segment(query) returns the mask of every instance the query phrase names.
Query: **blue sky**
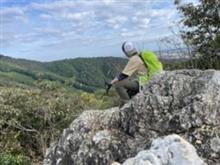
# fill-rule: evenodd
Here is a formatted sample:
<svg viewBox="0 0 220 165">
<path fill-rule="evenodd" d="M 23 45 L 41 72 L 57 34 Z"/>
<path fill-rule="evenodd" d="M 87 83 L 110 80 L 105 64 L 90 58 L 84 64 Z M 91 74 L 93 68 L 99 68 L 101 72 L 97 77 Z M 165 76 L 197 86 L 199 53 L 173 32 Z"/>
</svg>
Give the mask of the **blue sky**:
<svg viewBox="0 0 220 165">
<path fill-rule="evenodd" d="M 127 40 L 135 42 L 140 50 L 149 49 L 158 50 L 158 42 L 161 38 L 172 35 L 171 29 L 178 31 L 177 27 L 179 19 L 179 15 L 173 3 L 173 0 L 0 0 L 0 54 L 18 58 L 23 58 L 41 61 L 50 61 L 68 58 L 84 57 L 107 56 L 123 56 L 121 49 L 121 44 Z M 189 0 L 184 0 L 184 2 L 193 2 Z"/>
</svg>

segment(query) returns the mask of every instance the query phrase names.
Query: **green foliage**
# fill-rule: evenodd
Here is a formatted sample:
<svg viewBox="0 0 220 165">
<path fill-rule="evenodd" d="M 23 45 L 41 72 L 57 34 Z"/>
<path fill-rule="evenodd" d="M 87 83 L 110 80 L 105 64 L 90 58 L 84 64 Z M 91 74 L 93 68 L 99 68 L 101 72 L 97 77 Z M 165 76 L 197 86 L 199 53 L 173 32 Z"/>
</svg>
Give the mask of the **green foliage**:
<svg viewBox="0 0 220 165">
<path fill-rule="evenodd" d="M 36 82 L 36 86 L 43 90 L 47 90 L 47 91 L 51 90 L 55 90 L 59 88 L 63 88 L 61 83 L 58 81 L 54 81 L 44 80 L 40 80 Z"/>
<path fill-rule="evenodd" d="M 46 68 L 51 72 L 57 73 L 61 76 L 69 78 L 75 77 L 72 86 L 78 89 L 81 89 L 88 92 L 93 92 L 96 90 L 104 87 L 104 81 L 112 79 L 115 76 L 121 71 L 126 64 L 126 60 L 121 58 L 107 57 L 103 58 L 101 57 L 99 58 L 79 58 L 71 60 L 65 60 L 48 63 L 47 62 Z"/>
<path fill-rule="evenodd" d="M 8 161 L 13 163 L 17 161 L 20 155 L 24 155 L 33 161 L 36 160 L 42 160 L 43 156 L 50 144 L 56 140 L 61 133 L 80 113 L 86 109 L 105 109 L 116 105 L 117 103 L 116 97 L 110 98 L 116 94 L 113 90 L 111 93 L 111 97 L 105 96 L 103 90 L 99 90 L 94 93 L 88 93 L 80 91 L 70 87 L 64 86 L 58 81 L 53 81 L 44 80 L 36 82 L 35 88 L 5 87 L 0 87 L 0 130 L 1 128 L 0 137 L 0 153 L 14 153 L 12 154 L 7 154 L 2 156 L 2 161 Z"/>
<path fill-rule="evenodd" d="M 10 153 L 2 152 L 4 153 L 0 153 L 0 165 L 30 165 L 31 163 L 29 158 L 25 156 L 20 154 L 18 155 L 14 155 Z"/>
<path fill-rule="evenodd" d="M 211 44 L 212 44 L 215 49 L 220 49 L 220 34 L 219 34 L 217 35 L 216 36 L 214 40 L 213 40 Z"/>
<path fill-rule="evenodd" d="M 23 83 L 30 86 L 34 86 L 34 81 L 43 80 L 54 81 L 58 81 L 66 86 L 75 87 L 73 88 L 81 89 L 87 92 L 93 92 L 98 89 L 104 88 L 104 81 L 111 79 L 119 73 L 126 64 L 126 60 L 121 58 L 110 57 L 100 58 L 83 58 L 64 60 L 44 63 L 26 60 L 20 59 L 16 59 L 8 57 L 2 56 L 0 54 L 0 83 L 7 84 L 7 82 L 14 82 L 7 85 Z"/>
<path fill-rule="evenodd" d="M 188 60 L 184 61 L 176 62 L 175 63 L 171 61 L 169 61 L 163 62 L 164 69 L 166 70 L 170 70 L 187 69 L 191 69 L 195 68 L 204 69 L 208 69 L 210 67 L 207 63 L 204 58 L 199 58 L 197 59 Z M 220 70 L 220 59 L 215 60 L 212 64 L 212 68 L 214 68 Z"/>
<path fill-rule="evenodd" d="M 0 137 L 1 164 L 20 164 L 28 158 L 32 161 L 41 161 L 46 150 L 52 142 L 56 140 L 61 133 L 80 113 L 86 109 L 103 109 L 118 105 L 118 100 L 115 91 L 111 91 L 109 96 L 104 96 L 104 81 L 109 80 L 118 73 L 126 63 L 125 59 L 109 57 L 110 58 L 96 58 L 65 60 L 47 63 L 43 63 L 32 61 L 7 57 L 0 55 Z M 92 93 L 85 93 L 87 92 L 94 92 Z"/>
<path fill-rule="evenodd" d="M 16 72 L 1 72 L 0 70 L 0 76 L 2 81 L 4 79 L 11 82 L 23 83 L 29 85 L 33 85 L 33 81 L 35 81 L 31 78 L 33 77 L 27 76 L 27 75 Z"/>
<path fill-rule="evenodd" d="M 218 54 L 220 51 L 220 44 L 219 40 L 220 36 L 220 1 L 218 0 L 199 0 L 199 4 L 198 5 L 194 5 L 191 3 L 183 5 L 179 5 L 179 1 L 176 1 L 177 7 L 182 14 L 183 15 L 182 20 L 183 24 L 186 26 L 186 30 L 182 30 L 182 35 L 183 39 L 191 45 L 192 45 L 197 49 L 199 53 L 199 57 L 196 57 L 197 59 L 190 62 L 195 62 L 194 65 L 197 68 L 203 69 L 207 69 L 211 68 L 218 69 L 220 68 L 219 63 L 220 58 Z"/>
</svg>

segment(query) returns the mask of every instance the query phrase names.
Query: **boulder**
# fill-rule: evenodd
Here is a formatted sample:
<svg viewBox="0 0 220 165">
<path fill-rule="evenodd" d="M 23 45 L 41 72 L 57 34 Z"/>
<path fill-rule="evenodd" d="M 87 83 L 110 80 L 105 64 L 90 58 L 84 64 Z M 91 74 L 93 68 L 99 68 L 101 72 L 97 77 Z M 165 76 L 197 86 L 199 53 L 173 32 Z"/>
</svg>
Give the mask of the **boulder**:
<svg viewBox="0 0 220 165">
<path fill-rule="evenodd" d="M 210 70 L 203 71 L 197 70 L 177 70 L 164 73 L 153 78 L 146 87 L 128 103 L 124 105 L 121 109 L 114 108 L 103 111 L 97 110 L 91 110 L 83 112 L 77 119 L 73 121 L 69 128 L 65 129 L 58 142 L 52 143 L 45 156 L 44 165 L 67 165 L 71 164 L 84 165 L 109 165 L 115 162 L 123 163 L 127 159 L 136 155 L 141 151 L 149 149 L 153 140 L 160 137 L 172 134 L 177 134 L 188 141 L 195 147 L 198 154 L 204 162 L 209 165 L 220 164 L 220 75 L 220 71 Z"/>
<path fill-rule="evenodd" d="M 153 141 L 151 148 L 148 150 L 144 150 L 139 152 L 136 156 L 125 161 L 122 165 L 178 165 L 205 165 L 205 163 L 199 157 L 196 152 L 195 148 L 189 143 L 185 140 L 179 136 L 175 134 L 167 136 L 164 138 L 159 138 Z"/>
</svg>

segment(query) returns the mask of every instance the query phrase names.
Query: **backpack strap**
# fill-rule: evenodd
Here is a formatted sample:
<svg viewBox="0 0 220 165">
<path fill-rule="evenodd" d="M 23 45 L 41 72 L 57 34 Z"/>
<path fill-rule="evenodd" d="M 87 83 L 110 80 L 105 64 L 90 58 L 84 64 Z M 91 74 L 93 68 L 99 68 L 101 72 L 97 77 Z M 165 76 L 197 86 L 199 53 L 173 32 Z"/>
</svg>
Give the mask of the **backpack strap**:
<svg viewBox="0 0 220 165">
<path fill-rule="evenodd" d="M 147 70 L 147 75 L 150 76 L 149 72 L 149 68 L 147 64 L 144 60 L 142 56 L 142 51 L 139 55 L 139 56 L 143 62 Z"/>
<path fill-rule="evenodd" d="M 148 69 L 148 67 L 144 60 L 142 56 L 142 51 L 139 55 L 139 56 L 143 62 L 146 68 Z"/>
</svg>

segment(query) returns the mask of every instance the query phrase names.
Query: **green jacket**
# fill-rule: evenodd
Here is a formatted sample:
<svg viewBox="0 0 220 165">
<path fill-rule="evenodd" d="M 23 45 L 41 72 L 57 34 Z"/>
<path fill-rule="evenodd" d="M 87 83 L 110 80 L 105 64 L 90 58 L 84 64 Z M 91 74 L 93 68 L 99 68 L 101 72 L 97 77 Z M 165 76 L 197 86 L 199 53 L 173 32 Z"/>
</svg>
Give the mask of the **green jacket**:
<svg viewBox="0 0 220 165">
<path fill-rule="evenodd" d="M 147 68 L 147 73 L 148 74 L 139 76 L 139 83 L 140 85 L 144 85 L 148 83 L 148 82 L 154 75 L 162 72 L 163 71 L 163 67 L 161 62 L 159 60 L 154 52 L 150 51 L 144 51 L 142 52 L 141 52 L 140 56 Z"/>
</svg>

